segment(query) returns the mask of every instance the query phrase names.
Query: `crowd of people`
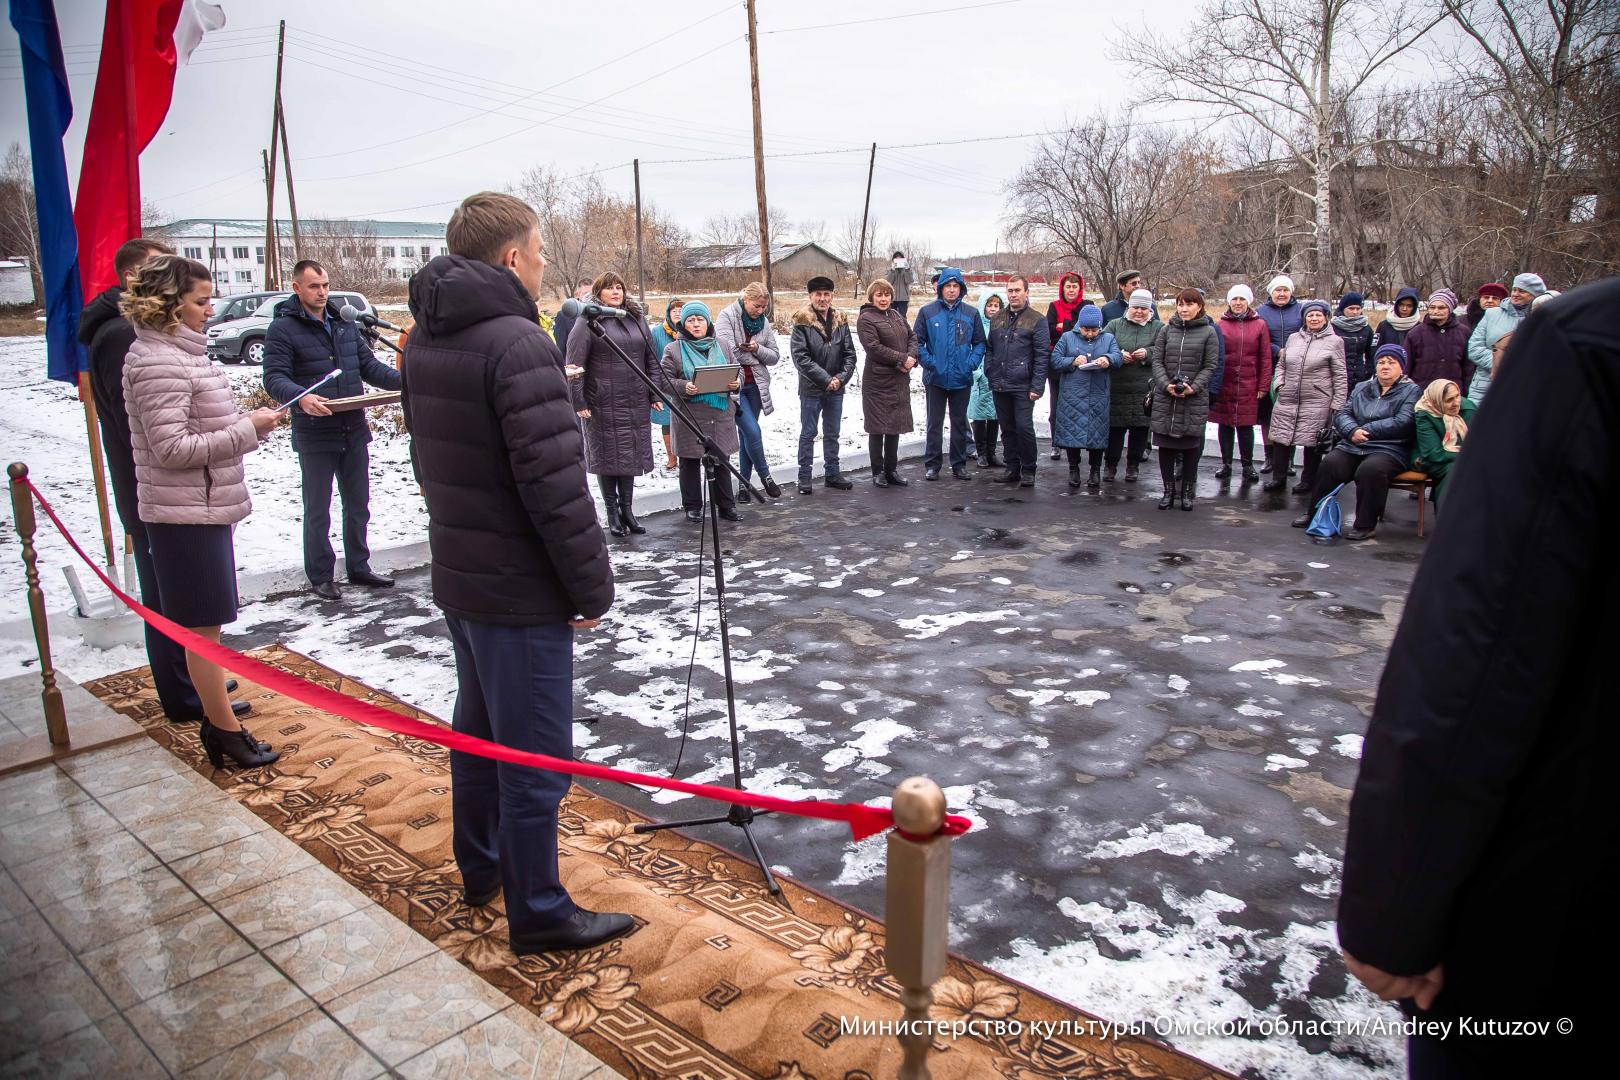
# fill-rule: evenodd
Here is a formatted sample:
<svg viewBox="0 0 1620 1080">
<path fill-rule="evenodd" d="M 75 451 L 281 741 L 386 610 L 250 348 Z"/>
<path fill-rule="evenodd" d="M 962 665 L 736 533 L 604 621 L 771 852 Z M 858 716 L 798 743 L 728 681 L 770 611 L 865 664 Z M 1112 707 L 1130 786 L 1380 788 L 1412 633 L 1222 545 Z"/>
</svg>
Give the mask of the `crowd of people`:
<svg viewBox="0 0 1620 1080">
<path fill-rule="evenodd" d="M 886 488 L 908 485 L 897 463 L 899 436 L 913 431 L 911 372 L 920 367 L 924 396 L 924 480 L 973 479 L 968 463 L 1001 471 L 994 481 L 1033 488 L 1039 470 L 1035 413 L 1043 395 L 1052 461 L 1067 459 L 1069 488 L 1095 492 L 1119 479 L 1135 484 L 1151 444 L 1158 448 L 1162 509 L 1194 510 L 1207 424 L 1216 424 L 1220 459 L 1214 478 L 1264 487 L 1311 497 L 1295 526 L 1307 527 L 1314 507 L 1345 483 L 1355 484 L 1357 512 L 1346 539 L 1373 536 L 1394 477 L 1413 469 L 1426 474 L 1436 501 L 1517 321 L 1540 299 L 1555 295 L 1535 273 L 1478 287 L 1472 322 L 1451 290 L 1403 288 L 1376 326 L 1361 292 L 1347 291 L 1334 302 L 1298 298 L 1287 274 L 1273 277 L 1260 304 L 1248 284 L 1232 285 L 1218 319 L 1208 312 L 1202 290 L 1182 289 L 1167 320 L 1137 271 L 1119 273 L 1115 297 L 1100 305 L 1086 298 L 1082 276 L 1065 272 L 1044 315 L 1031 304 L 1029 280 L 1021 275 L 981 290 L 975 307 L 962 271 L 944 267 L 934 280 L 935 299 L 906 317 L 916 273 L 898 250 L 886 275 L 871 282 L 854 325 L 833 303 L 834 281 L 821 275 L 808 281 L 805 301 L 789 316 L 785 348 L 768 314 L 769 296 L 757 281 L 716 315 L 704 304 L 671 299 L 661 322 L 650 328 L 616 273 L 579 285 L 579 296 L 632 311 L 633 319 L 612 321 L 605 340 L 557 325 L 586 438 L 587 466 L 601 484 L 609 531 L 616 537 L 645 531 L 630 509 L 635 476 L 654 468 L 648 416 L 663 428 L 670 467 L 679 467 L 683 507 L 689 520 L 703 520 L 702 441 L 671 430 L 665 394 L 700 417 L 704 435 L 736 458 L 745 486 L 734 491 L 726 470 L 716 493 L 722 518 L 739 521 L 738 501 L 779 498 L 761 430 L 773 410 L 771 371 L 787 356 L 800 398 L 797 491 L 810 496 L 819 437 L 825 488 L 849 490 L 839 451 L 845 396 L 859 368 L 871 483 Z M 696 394 L 695 368 L 733 364 L 737 376 L 729 391 Z M 662 387 L 655 390 L 618 368 L 620 349 Z"/>
</svg>

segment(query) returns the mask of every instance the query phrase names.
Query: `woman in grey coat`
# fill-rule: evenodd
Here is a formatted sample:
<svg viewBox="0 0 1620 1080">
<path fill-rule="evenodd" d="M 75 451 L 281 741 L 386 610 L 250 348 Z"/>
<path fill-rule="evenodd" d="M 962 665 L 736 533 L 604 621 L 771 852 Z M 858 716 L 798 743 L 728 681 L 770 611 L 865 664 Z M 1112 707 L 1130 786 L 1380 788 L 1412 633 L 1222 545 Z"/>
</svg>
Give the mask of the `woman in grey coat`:
<svg viewBox="0 0 1620 1080">
<path fill-rule="evenodd" d="M 1218 331 L 1205 312 L 1203 295 L 1197 289 L 1184 289 L 1176 296 L 1176 314 L 1159 332 L 1150 350 L 1153 385 L 1153 406 L 1150 421 L 1155 443 L 1163 452 L 1158 456 L 1164 489 L 1158 508 L 1167 509 L 1174 505 L 1179 488 L 1182 510 L 1193 510 L 1198 462 L 1203 449 L 1209 406 L 1208 385 L 1215 372 L 1219 356 Z"/>
<path fill-rule="evenodd" d="M 702 522 L 704 499 L 702 467 L 703 438 L 711 439 L 728 458 L 740 448 L 734 410 L 734 397 L 741 383 L 733 379 L 727 393 L 699 394 L 692 380 L 696 368 L 728 363 L 712 332 L 710 310 L 700 301 L 689 301 L 682 308 L 678 327 L 679 339 L 667 346 L 661 360 L 662 371 L 674 393 L 680 395 L 687 413 L 702 433 L 702 439 L 677 421 L 674 430 L 674 443 L 679 462 L 682 503 L 689 521 Z M 736 508 L 730 471 L 722 466 L 718 471 L 718 503 L 720 516 L 732 522 L 743 518 Z"/>
<path fill-rule="evenodd" d="M 664 409 L 662 403 L 611 348 L 607 342 L 616 343 L 645 374 L 656 378 L 657 358 L 648 327 L 640 309 L 627 299 L 625 282 L 617 273 L 607 272 L 595 279 L 590 292 L 598 303 L 631 311 L 630 318 L 600 320 L 607 340 L 599 339 L 581 325 L 567 336 L 566 363 L 584 370 L 580 377 L 570 381 L 576 411 L 582 421 L 587 472 L 597 476 L 610 534 L 617 537 L 646 531 L 633 514 L 634 477 L 653 471 L 653 454 L 648 421 L 649 405 L 654 412 Z"/>
<path fill-rule="evenodd" d="M 739 436 L 739 471 L 745 481 L 754 473 L 767 493 L 772 498 L 780 497 L 781 489 L 771 476 L 763 445 L 762 418 L 775 411 L 771 396 L 771 367 L 778 363 L 780 356 L 777 336 L 767 314 L 769 295 L 761 282 L 751 282 L 743 290 L 737 302 L 724 308 L 716 319 L 715 336 L 727 362 L 740 365 L 742 375 L 737 401 L 737 421 Z M 738 494 L 745 501 L 749 498 L 745 489 Z"/>
<path fill-rule="evenodd" d="M 1328 303 L 1313 299 L 1302 305 L 1303 327 L 1291 335 L 1281 348 L 1273 378 L 1275 397 L 1268 435 L 1268 455 L 1272 460 L 1271 480 L 1263 486 L 1266 491 L 1279 491 L 1286 485 L 1287 465 L 1293 446 L 1305 446 L 1305 464 L 1294 493 L 1307 493 L 1313 489 L 1323 452 L 1317 449 L 1320 434 L 1347 400 L 1348 390 L 1344 341 L 1332 331 Z"/>
</svg>

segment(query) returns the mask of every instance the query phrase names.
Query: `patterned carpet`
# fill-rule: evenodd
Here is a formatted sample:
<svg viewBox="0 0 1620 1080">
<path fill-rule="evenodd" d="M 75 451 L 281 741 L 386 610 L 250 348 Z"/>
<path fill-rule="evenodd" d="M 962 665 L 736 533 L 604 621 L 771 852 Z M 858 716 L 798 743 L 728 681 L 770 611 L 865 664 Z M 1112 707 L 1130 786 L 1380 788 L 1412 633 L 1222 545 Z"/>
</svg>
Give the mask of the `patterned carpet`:
<svg viewBox="0 0 1620 1080">
<path fill-rule="evenodd" d="M 337 719 L 244 681 L 238 696 L 254 703 L 253 730 L 283 752 L 278 764 L 255 772 L 211 774 L 195 725 L 170 725 L 162 714 L 145 667 L 89 683 L 87 689 L 143 726 L 151 736 L 407 924 L 627 1077 L 865 1080 L 895 1076 L 901 1054 L 893 1037 L 844 1032 L 843 1019 L 882 1021 L 900 1017 L 899 988 L 884 971 L 882 925 L 876 919 L 784 878 L 782 899 L 770 898 L 752 865 L 716 847 L 668 831 L 639 837 L 630 830 L 641 817 L 576 785 L 562 807 L 560 828 L 563 879 L 574 898 L 587 908 L 630 912 L 638 923 L 633 933 L 593 950 L 519 958 L 509 951 L 501 904 L 473 911 L 459 903 L 460 879 L 451 854 L 448 752 L 437 746 Z M 995 1077 L 1019 1080 L 1221 1077 L 1219 1070 L 1151 1042 L 1061 1034 L 1087 1014 L 955 957 L 936 990 L 935 1020 L 1021 1021 L 1021 1035 L 937 1038 L 929 1064 L 938 1080 Z M 253 655 L 314 682 L 414 717 L 433 718 L 281 646 L 267 646 Z"/>
</svg>

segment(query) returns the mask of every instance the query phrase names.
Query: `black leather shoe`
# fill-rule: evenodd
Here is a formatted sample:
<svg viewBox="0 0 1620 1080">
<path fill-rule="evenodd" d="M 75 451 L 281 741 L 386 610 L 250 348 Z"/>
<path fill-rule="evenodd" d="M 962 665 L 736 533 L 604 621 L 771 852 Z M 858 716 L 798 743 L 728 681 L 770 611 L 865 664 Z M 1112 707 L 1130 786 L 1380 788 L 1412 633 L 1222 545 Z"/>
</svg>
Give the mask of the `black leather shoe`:
<svg viewBox="0 0 1620 1080">
<path fill-rule="evenodd" d="M 392 578 L 381 576 L 368 570 L 357 572 L 350 572 L 347 579 L 349 583 L 372 588 L 391 588 L 396 584 Z"/>
<path fill-rule="evenodd" d="M 227 679 L 225 688 L 227 693 L 235 692 L 238 688 L 238 681 L 235 679 Z"/>
<path fill-rule="evenodd" d="M 1347 540 L 1352 541 L 1363 541 L 1372 538 L 1375 534 L 1376 530 L 1371 528 L 1365 530 L 1353 527 L 1342 533 L 1343 537 Z"/>
<path fill-rule="evenodd" d="M 1124 478 L 1125 482 L 1138 482 L 1138 466 L 1134 464 L 1128 464 L 1126 470 Z"/>
<path fill-rule="evenodd" d="M 1291 527 L 1296 528 L 1303 529 L 1308 527 L 1313 517 L 1313 512 L 1308 511 L 1299 515 L 1291 521 Z"/>
<path fill-rule="evenodd" d="M 1020 482 L 1020 474 L 1015 471 L 1010 471 L 994 478 L 993 482 L 1004 484 L 1014 484 Z"/>
<path fill-rule="evenodd" d="M 798 484 L 798 493 L 801 495 L 811 495 L 813 492 L 813 488 L 809 482 L 802 482 Z"/>
<path fill-rule="evenodd" d="M 724 507 L 719 510 L 719 516 L 723 519 L 732 522 L 739 522 L 744 520 L 744 516 L 733 507 Z"/>
<path fill-rule="evenodd" d="M 1020 487 L 1031 488 L 1035 487 L 1035 477 L 1032 473 L 1021 477 L 1020 482 Z"/>
<path fill-rule="evenodd" d="M 964 466 L 960 468 L 953 468 L 952 474 L 955 479 L 965 481 L 973 479 L 971 475 Z"/>
<path fill-rule="evenodd" d="M 772 478 L 765 478 L 763 481 L 763 486 L 767 494 L 773 499 L 779 498 L 782 493 L 781 487 Z"/>
<path fill-rule="evenodd" d="M 839 490 L 849 490 L 853 488 L 853 482 L 839 474 L 834 474 L 824 478 L 824 486 Z"/>
<path fill-rule="evenodd" d="M 340 599 L 341 594 L 335 582 L 329 581 L 314 584 L 310 590 L 319 598 L 329 601 L 336 601 Z"/>
<path fill-rule="evenodd" d="M 1164 491 L 1157 505 L 1157 509 L 1164 510 L 1174 507 L 1176 495 L 1174 489 L 1171 488 Z"/>
<path fill-rule="evenodd" d="M 1273 478 L 1262 485 L 1262 490 L 1266 492 L 1281 492 L 1286 486 L 1286 480 Z"/>
<path fill-rule="evenodd" d="M 1260 477 L 1251 463 L 1244 463 L 1242 471 L 1242 478 L 1244 483 L 1253 483 L 1258 481 Z"/>
<path fill-rule="evenodd" d="M 890 486 L 904 487 L 909 485 L 909 481 L 902 477 L 896 472 L 886 472 L 885 477 Z"/>
<path fill-rule="evenodd" d="M 882 471 L 873 471 L 871 481 L 873 486 L 882 488 L 886 488 L 891 486 L 889 479 Z"/>
<path fill-rule="evenodd" d="M 704 518 L 702 509 L 686 509 L 685 514 L 688 521 L 695 523 L 701 523 Z"/>
<path fill-rule="evenodd" d="M 1268 457 L 1259 471 L 1267 475 L 1273 472 L 1273 463 Z"/>
<path fill-rule="evenodd" d="M 512 951 L 519 956 L 556 951 L 590 948 L 634 929 L 635 922 L 629 915 L 618 913 L 597 913 L 578 908 L 568 920 L 556 927 L 521 939 L 514 935 L 510 942 Z"/>
<path fill-rule="evenodd" d="M 748 487 L 743 486 L 739 486 L 736 491 L 736 499 L 739 504 L 746 504 L 752 501 L 752 496 Z"/>
<path fill-rule="evenodd" d="M 1061 448 L 1054 447 L 1050 452 L 1049 459 L 1054 461 L 1059 460 L 1062 455 L 1062 451 Z"/>
<path fill-rule="evenodd" d="M 1222 465 L 1214 471 L 1214 477 L 1218 479 L 1229 479 L 1232 475 L 1233 469 L 1230 461 L 1223 461 Z"/>
<path fill-rule="evenodd" d="M 930 481 L 937 481 L 939 478 L 939 470 L 936 468 L 932 468 L 925 471 L 925 480 Z"/>
<path fill-rule="evenodd" d="M 1097 466 L 1092 466 L 1089 472 L 1087 482 L 1087 486 L 1089 490 L 1095 491 L 1100 489 L 1101 483 L 1100 468 Z"/>
<path fill-rule="evenodd" d="M 1068 484 L 1071 489 L 1079 489 L 1082 485 L 1081 473 L 1078 466 L 1071 466 L 1069 470 L 1069 477 Z"/>
<path fill-rule="evenodd" d="M 1117 465 L 1109 465 L 1104 467 L 1103 480 L 1106 482 L 1114 482 L 1117 478 Z"/>
<path fill-rule="evenodd" d="M 1297 494 L 1309 494 L 1314 486 L 1314 482 L 1308 483 L 1301 481 L 1292 487 L 1292 493 Z"/>
<path fill-rule="evenodd" d="M 478 908 L 483 907 L 491 903 L 502 894 L 502 886 L 498 883 L 486 891 L 476 894 L 464 890 L 462 897 L 463 902 L 467 907 Z"/>
</svg>

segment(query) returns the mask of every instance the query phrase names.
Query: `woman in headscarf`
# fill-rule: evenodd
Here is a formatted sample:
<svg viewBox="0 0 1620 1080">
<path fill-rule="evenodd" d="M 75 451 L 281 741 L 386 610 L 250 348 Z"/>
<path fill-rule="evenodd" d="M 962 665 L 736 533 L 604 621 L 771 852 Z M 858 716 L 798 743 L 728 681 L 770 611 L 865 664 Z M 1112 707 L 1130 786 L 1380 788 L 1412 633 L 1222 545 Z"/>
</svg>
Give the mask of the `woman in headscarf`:
<svg viewBox="0 0 1620 1080">
<path fill-rule="evenodd" d="M 699 394 L 694 380 L 696 368 L 723 365 L 728 363 L 712 332 L 710 309 L 696 299 L 681 306 L 676 340 L 665 348 L 660 364 L 666 378 L 684 398 L 686 408 L 703 436 L 711 440 L 728 456 L 737 452 L 739 444 L 732 398 L 741 384 L 734 378 L 725 393 Z M 702 460 L 704 449 L 702 439 L 682 425 L 674 431 L 674 444 L 679 463 L 682 504 L 689 521 L 702 522 L 704 500 Z M 729 521 L 740 521 L 743 517 L 736 509 L 730 471 L 722 466 L 717 470 L 719 515 Z"/>
<path fill-rule="evenodd" d="M 1439 505 L 1444 481 L 1459 455 L 1477 407 L 1474 402 L 1463 396 L 1457 383 L 1448 379 L 1438 379 L 1428 384 L 1415 408 L 1416 422 L 1414 468 L 1427 474 L 1431 480 L 1433 500 Z"/>
<path fill-rule="evenodd" d="M 1374 331 L 1373 350 L 1387 344 L 1404 344 L 1407 333 L 1423 319 L 1418 289 L 1404 286 L 1397 294 L 1393 307 Z"/>
<path fill-rule="evenodd" d="M 1509 291 L 1506 285 L 1499 282 L 1490 282 L 1480 286 L 1475 297 L 1467 306 L 1466 321 L 1470 327 L 1478 326 L 1486 312 L 1497 307 L 1508 297 Z"/>
<path fill-rule="evenodd" d="M 861 396 L 874 487 L 906 486 L 909 482 L 897 473 L 899 436 L 913 431 L 910 372 L 917 364 L 917 339 L 894 299 L 895 287 L 886 279 L 876 279 L 867 287 L 867 301 L 858 314 L 856 333 L 865 355 Z"/>
<path fill-rule="evenodd" d="M 627 367 L 614 346 L 628 356 L 631 363 L 653 378 L 657 372 L 657 354 L 642 310 L 628 297 L 626 284 L 619 275 L 608 270 L 592 282 L 592 297 L 601 305 L 628 310 L 629 318 L 600 320 L 601 337 L 578 326 L 567 335 L 566 362 L 583 373 L 569 382 L 575 409 L 583 423 L 586 471 L 597 477 L 610 534 L 617 537 L 646 532 L 633 513 L 634 477 L 653 471 L 653 456 L 646 417 L 649 406 L 655 415 L 665 409 L 662 399 Z"/>
<path fill-rule="evenodd" d="M 1050 342 L 1057 343 L 1063 334 L 1075 328 L 1077 315 L 1080 309 L 1085 306 L 1083 276 L 1074 272 L 1065 272 L 1058 280 L 1058 296 L 1051 304 L 1046 313 Z M 1050 455 L 1051 460 L 1058 460 L 1063 452 L 1055 443 L 1057 422 L 1059 379 L 1058 373 L 1049 371 L 1047 375 L 1049 407 L 1049 422 L 1054 440 Z"/>
<path fill-rule="evenodd" d="M 1279 491 L 1286 486 L 1287 467 L 1295 446 L 1305 447 L 1305 460 L 1299 483 L 1292 490 L 1299 495 L 1313 490 L 1324 451 L 1318 448 L 1321 436 L 1348 397 L 1343 341 L 1329 326 L 1329 307 L 1325 301 L 1312 299 L 1301 305 L 1303 324 L 1284 344 L 1273 379 L 1275 395 L 1269 433 L 1268 454 L 1273 460 L 1272 474 L 1263 490 Z"/>
<path fill-rule="evenodd" d="M 737 301 L 723 309 L 716 321 L 716 337 L 728 363 L 740 364 L 742 378 L 737 404 L 737 420 L 739 431 L 739 471 L 745 481 L 755 473 L 769 498 L 779 498 L 781 489 L 771 476 L 763 445 L 762 418 L 773 413 L 770 369 L 780 358 L 778 339 L 768 317 L 769 295 L 762 282 L 751 282 L 744 288 Z M 739 496 L 747 500 L 747 491 L 739 491 Z"/>
<path fill-rule="evenodd" d="M 974 440 L 974 446 L 979 468 L 998 467 L 1003 463 L 995 456 L 999 429 L 993 394 L 985 372 L 985 365 L 975 369 L 968 410 L 968 416 Z M 978 304 L 988 340 L 990 319 L 1006 306 L 1006 291 L 998 286 L 985 289 Z"/>
<path fill-rule="evenodd" d="M 1232 286 L 1227 295 L 1227 309 L 1216 323 L 1225 343 L 1226 367 L 1222 393 L 1211 406 L 1209 420 L 1217 424 L 1222 463 L 1215 473 L 1217 479 L 1226 480 L 1232 475 L 1234 443 L 1241 456 L 1242 478 L 1245 483 L 1257 482 L 1260 476 L 1254 467 L 1254 427 L 1259 421 L 1259 402 L 1268 395 L 1272 369 L 1269 328 L 1254 311 L 1252 290 L 1244 283 Z"/>
<path fill-rule="evenodd" d="M 672 297 L 667 305 L 663 322 L 653 327 L 651 333 L 656 356 L 662 357 L 669 344 L 678 339 L 679 312 L 683 304 L 681 299 Z M 654 409 L 651 413 L 651 422 L 661 426 L 663 443 L 666 454 L 665 470 L 677 469 L 677 460 L 671 440 L 672 411 L 666 408 L 662 410 Z"/>
</svg>

